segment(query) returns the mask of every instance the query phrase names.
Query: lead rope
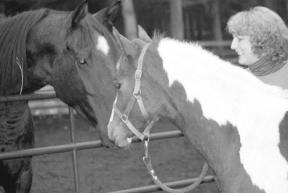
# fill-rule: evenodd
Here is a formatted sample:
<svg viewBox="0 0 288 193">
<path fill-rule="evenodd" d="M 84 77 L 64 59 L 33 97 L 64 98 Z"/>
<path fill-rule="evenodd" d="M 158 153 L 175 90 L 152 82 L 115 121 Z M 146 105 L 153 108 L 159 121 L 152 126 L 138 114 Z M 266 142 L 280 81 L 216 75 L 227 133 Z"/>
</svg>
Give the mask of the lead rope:
<svg viewBox="0 0 288 193">
<path fill-rule="evenodd" d="M 23 85 L 24 80 L 23 69 L 23 62 L 20 61 L 18 57 L 16 57 L 16 63 L 18 66 L 20 70 L 21 76 L 21 85 L 19 95 L 22 95 Z"/>
<path fill-rule="evenodd" d="M 160 181 L 154 170 L 152 166 L 151 158 L 149 154 L 149 137 L 148 137 L 144 139 L 145 156 L 144 154 L 143 159 L 143 161 L 147 169 L 155 184 L 156 184 L 163 190 L 170 193 L 185 193 L 190 191 L 196 188 L 203 180 L 208 170 L 208 166 L 206 162 L 204 164 L 202 168 L 202 170 L 199 176 L 194 183 L 186 187 L 178 189 L 174 189 L 169 187 Z"/>
</svg>

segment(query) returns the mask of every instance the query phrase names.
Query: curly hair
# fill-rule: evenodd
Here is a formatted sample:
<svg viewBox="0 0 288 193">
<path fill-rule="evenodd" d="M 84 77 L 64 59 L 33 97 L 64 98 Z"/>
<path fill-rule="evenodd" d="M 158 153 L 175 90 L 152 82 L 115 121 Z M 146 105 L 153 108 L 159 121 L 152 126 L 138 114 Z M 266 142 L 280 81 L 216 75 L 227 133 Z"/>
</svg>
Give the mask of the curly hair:
<svg viewBox="0 0 288 193">
<path fill-rule="evenodd" d="M 281 60 L 282 57 L 287 57 L 288 51 L 288 29 L 285 23 L 278 14 L 271 10 L 265 7 L 257 6 L 249 10 L 241 11 L 230 17 L 227 23 L 227 29 L 230 34 L 237 36 L 249 36 L 252 46 L 252 50 L 258 57 L 267 56 L 273 57 L 272 60 Z"/>
</svg>

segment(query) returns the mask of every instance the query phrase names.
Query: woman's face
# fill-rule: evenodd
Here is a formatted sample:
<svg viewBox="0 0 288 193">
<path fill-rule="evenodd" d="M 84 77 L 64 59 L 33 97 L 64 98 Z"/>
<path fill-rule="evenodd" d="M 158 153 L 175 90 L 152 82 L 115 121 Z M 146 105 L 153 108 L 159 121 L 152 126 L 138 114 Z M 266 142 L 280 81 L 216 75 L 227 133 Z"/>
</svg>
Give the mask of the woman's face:
<svg viewBox="0 0 288 193">
<path fill-rule="evenodd" d="M 233 35 L 233 39 L 231 45 L 231 49 L 235 50 L 238 55 L 239 58 L 238 59 L 239 64 L 246 65 L 250 65 L 254 63 L 259 60 L 258 56 L 253 53 L 252 48 L 252 44 L 251 44 L 249 36 L 237 36 Z"/>
</svg>

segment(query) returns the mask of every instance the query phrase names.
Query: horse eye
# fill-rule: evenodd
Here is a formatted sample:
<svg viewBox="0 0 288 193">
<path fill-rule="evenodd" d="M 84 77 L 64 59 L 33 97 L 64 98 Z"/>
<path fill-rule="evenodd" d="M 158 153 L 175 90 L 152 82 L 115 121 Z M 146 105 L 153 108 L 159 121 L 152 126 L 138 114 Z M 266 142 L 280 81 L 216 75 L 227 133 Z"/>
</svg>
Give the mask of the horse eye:
<svg viewBox="0 0 288 193">
<path fill-rule="evenodd" d="M 80 59 L 79 63 L 82 65 L 87 63 L 85 59 L 83 58 L 81 59 Z"/>
</svg>

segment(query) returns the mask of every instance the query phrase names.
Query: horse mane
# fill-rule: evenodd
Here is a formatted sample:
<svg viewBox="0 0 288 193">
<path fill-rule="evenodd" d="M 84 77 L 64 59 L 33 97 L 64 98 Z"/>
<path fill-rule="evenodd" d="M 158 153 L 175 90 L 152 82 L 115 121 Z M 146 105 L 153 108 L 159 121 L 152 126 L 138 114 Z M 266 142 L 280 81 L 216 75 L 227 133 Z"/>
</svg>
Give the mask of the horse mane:
<svg viewBox="0 0 288 193">
<path fill-rule="evenodd" d="M 0 96 L 6 95 L 11 93 L 8 93 L 8 88 L 12 86 L 13 88 L 19 81 L 20 83 L 22 78 L 21 73 L 25 73 L 25 69 L 27 68 L 26 53 L 26 43 L 28 34 L 32 27 L 43 18 L 48 15 L 48 9 L 38 9 L 40 10 L 30 11 L 24 12 L 13 17 L 4 19 L 0 24 L 0 86 Z M 19 68 L 21 67 L 17 65 L 21 65 L 22 70 Z"/>
<path fill-rule="evenodd" d="M 156 46 L 155 47 L 157 50 L 158 46 L 158 45 L 161 40 L 165 38 L 165 34 L 161 33 L 157 31 L 154 31 L 153 34 L 152 38 L 152 42 L 151 42 L 153 46 L 152 47 Z M 164 84 L 165 85 L 169 83 L 169 79 L 168 78 L 167 73 L 164 69 L 164 73 L 167 75 L 165 76 L 159 76 L 155 74 L 154 75 L 153 77 L 161 84 Z M 158 66 L 156 68 L 158 68 L 163 69 L 163 64 L 161 61 Z M 149 71 L 149 75 L 150 74 L 156 73 L 152 71 Z M 154 69 L 155 67 L 155 66 L 153 67 Z M 159 73 L 159 72 L 155 72 L 157 73 Z"/>
<path fill-rule="evenodd" d="M 156 41 L 157 42 L 166 37 L 166 34 L 163 32 L 157 31 L 159 30 L 154 30 L 153 32 L 152 41 L 155 42 Z"/>
</svg>

